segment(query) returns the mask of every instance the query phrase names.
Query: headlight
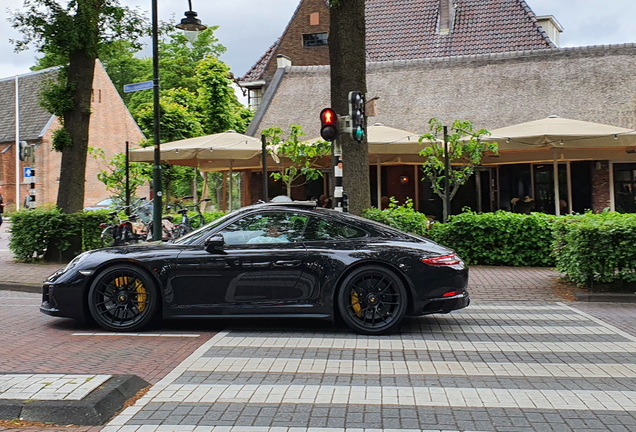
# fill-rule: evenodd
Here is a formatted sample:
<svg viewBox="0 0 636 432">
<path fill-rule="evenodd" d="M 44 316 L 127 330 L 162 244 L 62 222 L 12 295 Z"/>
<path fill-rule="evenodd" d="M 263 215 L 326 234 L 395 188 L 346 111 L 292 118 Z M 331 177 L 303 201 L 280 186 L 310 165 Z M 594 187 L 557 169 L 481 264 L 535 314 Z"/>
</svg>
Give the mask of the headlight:
<svg viewBox="0 0 636 432">
<path fill-rule="evenodd" d="M 77 266 L 78 263 L 87 256 L 87 252 L 84 252 L 77 256 L 67 264 L 68 265 L 64 268 L 63 272 L 66 272 L 72 269 Z"/>
</svg>

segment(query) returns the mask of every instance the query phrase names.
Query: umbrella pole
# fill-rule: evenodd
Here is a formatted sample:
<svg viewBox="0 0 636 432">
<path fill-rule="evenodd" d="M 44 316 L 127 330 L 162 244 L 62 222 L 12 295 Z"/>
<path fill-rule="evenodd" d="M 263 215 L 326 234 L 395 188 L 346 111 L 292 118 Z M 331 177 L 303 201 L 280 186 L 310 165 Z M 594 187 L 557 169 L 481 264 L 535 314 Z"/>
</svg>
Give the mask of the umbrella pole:
<svg viewBox="0 0 636 432">
<path fill-rule="evenodd" d="M 227 211 L 227 173 L 223 171 L 222 191 L 222 211 L 225 212 Z"/>
<path fill-rule="evenodd" d="M 380 156 L 376 154 L 376 159 L 377 181 L 377 208 L 381 210 L 381 195 L 382 197 L 381 190 L 381 171 Z"/>
<path fill-rule="evenodd" d="M 414 192 L 415 196 L 414 200 L 415 208 L 416 211 L 419 211 L 419 178 L 418 165 L 414 165 L 414 187 L 415 191 Z"/>
<path fill-rule="evenodd" d="M 568 211 L 571 215 L 573 212 L 573 205 L 572 190 L 571 169 L 571 162 L 567 160 L 567 166 L 566 164 L 567 172 L 567 176 L 568 198 Z"/>
<path fill-rule="evenodd" d="M 232 160 L 230 160 L 229 163 L 229 211 L 231 212 L 233 209 L 233 199 L 232 195 L 233 187 L 233 177 L 232 164 Z"/>
<path fill-rule="evenodd" d="M 558 168 L 557 153 L 557 149 L 553 149 L 553 171 L 554 183 L 555 211 L 555 215 L 558 216 L 560 215 L 560 206 L 559 187 Z"/>
</svg>

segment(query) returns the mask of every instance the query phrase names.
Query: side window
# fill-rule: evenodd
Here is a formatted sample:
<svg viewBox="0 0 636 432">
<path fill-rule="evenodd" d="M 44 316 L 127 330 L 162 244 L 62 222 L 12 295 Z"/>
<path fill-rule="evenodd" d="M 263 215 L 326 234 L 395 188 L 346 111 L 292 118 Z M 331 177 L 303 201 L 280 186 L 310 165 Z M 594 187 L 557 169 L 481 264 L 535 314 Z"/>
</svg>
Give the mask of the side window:
<svg viewBox="0 0 636 432">
<path fill-rule="evenodd" d="M 233 223 L 225 228 L 219 233 L 223 235 L 226 244 L 231 245 L 237 245 L 285 243 L 291 243 L 298 242 L 305 228 L 308 218 L 307 216 L 291 212 L 264 212 L 262 213 L 249 215 Z"/>
<path fill-rule="evenodd" d="M 303 237 L 304 241 L 337 240 L 341 240 L 359 238 L 368 236 L 366 232 L 353 226 L 335 221 L 311 217 Z"/>
</svg>

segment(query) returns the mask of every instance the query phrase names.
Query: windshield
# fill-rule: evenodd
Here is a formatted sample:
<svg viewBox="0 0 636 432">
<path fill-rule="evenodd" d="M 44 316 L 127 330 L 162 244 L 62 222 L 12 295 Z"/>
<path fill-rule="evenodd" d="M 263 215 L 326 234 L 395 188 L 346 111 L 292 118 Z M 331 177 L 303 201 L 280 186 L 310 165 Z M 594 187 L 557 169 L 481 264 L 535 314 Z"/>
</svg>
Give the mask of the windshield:
<svg viewBox="0 0 636 432">
<path fill-rule="evenodd" d="M 234 212 L 227 214 L 196 230 L 189 233 L 184 236 L 174 240 L 174 244 L 188 245 L 197 243 L 199 239 L 207 236 L 210 231 L 217 227 L 221 225 L 230 218 L 230 216 L 234 215 Z"/>
</svg>

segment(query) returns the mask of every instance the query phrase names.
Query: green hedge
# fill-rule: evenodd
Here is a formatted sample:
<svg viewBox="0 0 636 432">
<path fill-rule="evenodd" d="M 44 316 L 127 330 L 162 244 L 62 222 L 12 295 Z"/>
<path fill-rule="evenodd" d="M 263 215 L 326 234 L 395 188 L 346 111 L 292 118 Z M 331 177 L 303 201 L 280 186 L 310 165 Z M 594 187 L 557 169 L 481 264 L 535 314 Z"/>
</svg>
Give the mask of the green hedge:
<svg viewBox="0 0 636 432">
<path fill-rule="evenodd" d="M 500 211 L 493 213 L 481 213 L 467 212 L 450 217 L 447 224 L 433 224 L 429 236 L 433 240 L 454 250 L 469 264 L 509 266 L 554 266 L 554 259 L 552 255 L 553 241 L 553 223 L 557 217 L 541 213 L 521 214 Z"/>
<path fill-rule="evenodd" d="M 467 212 L 450 217 L 447 224 L 435 223 L 431 224 L 425 216 L 413 209 L 411 203 L 407 202 L 404 206 L 392 204 L 386 210 L 368 209 L 363 212 L 363 216 L 399 229 L 429 238 L 434 241 L 455 250 L 468 264 L 518 266 L 554 266 L 554 260 L 551 255 L 553 242 L 552 224 L 556 217 L 539 213 L 533 213 L 529 215 L 512 213 L 502 211 L 480 214 L 472 212 Z"/>
<path fill-rule="evenodd" d="M 408 199 L 404 206 L 400 206 L 393 200 L 387 209 L 381 210 L 374 208 L 364 209 L 362 216 L 375 221 L 380 222 L 395 228 L 422 236 L 429 236 L 428 228 L 430 223 L 425 214 L 418 212 L 413 209 L 412 201 Z"/>
<path fill-rule="evenodd" d="M 43 257 L 46 249 L 52 246 L 56 247 L 61 251 L 67 250 L 71 245 L 68 238 L 80 235 L 82 251 L 93 249 L 100 247 L 100 236 L 102 229 L 98 226 L 108 219 L 108 211 L 104 210 L 71 214 L 65 214 L 56 209 L 47 210 L 43 209 L 35 209 L 33 210 L 22 210 L 11 214 L 11 225 L 10 229 L 11 235 L 9 246 L 15 257 L 19 261 L 28 262 Z"/>
<path fill-rule="evenodd" d="M 46 250 L 52 246 L 61 251 L 65 251 L 71 247 L 70 238 L 78 236 L 81 240 L 81 249 L 74 252 L 78 253 L 88 250 L 96 249 L 101 247 L 100 237 L 102 230 L 99 225 L 108 221 L 110 210 L 93 211 L 71 214 L 65 214 L 56 209 L 35 209 L 16 212 L 11 215 L 11 226 L 10 230 L 11 236 L 9 246 L 16 259 L 23 262 L 30 262 L 44 257 Z M 222 212 L 205 212 L 204 219 L 206 224 L 224 215 Z M 121 212 L 120 217 L 126 217 Z"/>
<path fill-rule="evenodd" d="M 567 216 L 562 218 L 555 223 L 555 245 L 556 267 L 558 271 L 565 273 L 566 279 L 580 286 L 596 284 L 620 284 L 636 282 L 636 214 L 622 214 L 614 212 L 605 212 L 600 214 L 590 214 Z"/>
</svg>

